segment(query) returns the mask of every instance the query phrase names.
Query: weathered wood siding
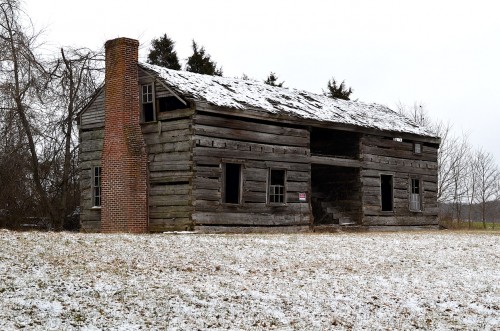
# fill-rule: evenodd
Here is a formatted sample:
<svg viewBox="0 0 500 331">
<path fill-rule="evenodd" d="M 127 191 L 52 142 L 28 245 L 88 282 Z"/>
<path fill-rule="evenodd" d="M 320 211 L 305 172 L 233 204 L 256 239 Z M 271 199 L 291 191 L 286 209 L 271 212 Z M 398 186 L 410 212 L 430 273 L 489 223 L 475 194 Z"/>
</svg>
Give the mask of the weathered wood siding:
<svg viewBox="0 0 500 331">
<path fill-rule="evenodd" d="M 395 141 L 391 138 L 372 135 L 364 135 L 361 139 L 361 155 L 362 167 L 361 171 L 363 214 L 363 225 L 428 225 L 437 224 L 437 215 L 438 211 L 437 200 L 437 146 L 432 144 L 423 144 L 422 154 L 414 154 L 412 141 Z M 381 211 L 381 187 L 380 178 L 381 174 L 393 175 L 393 212 Z M 422 212 L 410 211 L 409 205 L 410 189 L 410 181 L 411 177 L 420 178 L 423 190 L 422 196 Z"/>
<path fill-rule="evenodd" d="M 105 94 L 104 89 L 100 89 L 94 99 L 88 107 L 82 113 L 80 117 L 80 130 L 85 131 L 83 130 L 95 129 L 104 127 L 104 106 Z"/>
<path fill-rule="evenodd" d="M 79 128 L 80 132 L 79 160 L 80 168 L 80 187 L 81 191 L 80 216 L 81 230 L 84 232 L 99 232 L 101 224 L 101 212 L 100 208 L 93 208 L 92 197 L 92 172 L 94 167 L 101 166 L 101 157 L 103 148 L 104 128 L 104 93 L 102 89 L 93 101 L 81 115 Z"/>
<path fill-rule="evenodd" d="M 176 230 L 187 230 L 192 229 L 192 221 L 191 216 L 193 209 L 191 196 L 193 172 L 192 150 L 193 140 L 192 117 L 194 110 L 190 108 L 161 112 L 157 111 L 156 116 L 157 121 L 142 124 L 142 129 L 147 147 L 149 166 L 149 194 L 148 198 L 149 212 L 149 231 L 158 232 Z M 171 96 L 171 92 L 166 89 L 164 85 L 154 79 L 143 70 L 139 70 L 139 84 L 154 82 L 156 98 Z"/>
<path fill-rule="evenodd" d="M 194 209 L 193 220 L 197 226 L 211 226 L 215 225 L 234 226 L 273 226 L 306 225 L 311 221 L 309 200 L 310 194 L 309 131 L 305 129 L 241 118 L 220 116 L 204 110 L 215 111 L 209 106 L 203 105 L 197 107 L 198 111 L 194 118 L 194 136 L 195 146 L 193 152 L 194 170 L 193 193 Z M 242 189 L 241 204 L 230 205 L 222 202 L 223 173 L 222 166 L 224 162 L 236 162 L 242 164 Z M 268 172 L 270 168 L 286 170 L 286 205 L 271 205 L 267 203 Z M 299 192 L 306 192 L 308 202 L 299 202 Z"/>
<path fill-rule="evenodd" d="M 170 118 L 156 122 L 143 124 L 142 128 L 147 147 L 149 162 L 149 195 L 148 199 L 149 209 L 149 229 L 153 232 L 175 230 L 186 230 L 192 228 L 191 214 L 193 209 L 191 198 L 193 170 L 192 155 L 192 111 L 189 109 L 170 115 Z"/>
</svg>

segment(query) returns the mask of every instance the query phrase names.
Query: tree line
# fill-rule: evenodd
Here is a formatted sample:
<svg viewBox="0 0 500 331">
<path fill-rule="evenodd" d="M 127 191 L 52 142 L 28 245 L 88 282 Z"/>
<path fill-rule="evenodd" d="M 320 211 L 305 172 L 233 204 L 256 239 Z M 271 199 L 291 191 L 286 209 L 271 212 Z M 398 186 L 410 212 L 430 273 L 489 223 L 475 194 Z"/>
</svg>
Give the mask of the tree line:
<svg viewBox="0 0 500 331">
<path fill-rule="evenodd" d="M 48 218 L 55 230 L 78 228 L 77 211 L 80 201 L 77 118 L 79 112 L 90 101 L 103 81 L 104 67 L 104 51 L 85 48 L 62 47 L 51 55 L 43 54 L 41 37 L 22 8 L 19 0 L 0 0 L 0 227 L 16 227 L 32 216 Z M 429 127 L 443 139 L 439 154 L 439 181 L 438 196 L 440 203 L 453 205 L 453 219 L 471 220 L 471 210 L 478 209 L 485 223 L 490 212 L 488 201 L 499 200 L 498 168 L 491 155 L 484 150 L 471 148 L 466 136 L 452 136 L 450 124 L 432 124 L 422 107 L 405 107 L 401 104 L 400 111 L 421 124 Z M 152 41 L 147 62 L 176 70 L 183 69 L 174 48 L 175 43 L 165 34 L 159 38 Z M 223 72 L 207 51 L 192 40 L 192 52 L 184 66 L 184 70 L 205 74 L 222 76 Z M 334 98 L 349 100 L 353 91 L 343 80 L 340 84 L 333 78 L 328 81 L 324 94 Z M 283 87 L 284 82 L 272 71 L 263 82 L 270 85 Z M 464 205 L 475 207 L 466 209 Z"/>
</svg>

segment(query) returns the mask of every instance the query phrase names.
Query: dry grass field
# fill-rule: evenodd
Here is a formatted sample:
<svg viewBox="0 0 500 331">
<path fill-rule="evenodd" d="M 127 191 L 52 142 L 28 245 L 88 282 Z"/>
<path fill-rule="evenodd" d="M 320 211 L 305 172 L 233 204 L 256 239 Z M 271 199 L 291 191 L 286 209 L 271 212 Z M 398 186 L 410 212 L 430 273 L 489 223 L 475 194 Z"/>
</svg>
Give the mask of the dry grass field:
<svg viewBox="0 0 500 331">
<path fill-rule="evenodd" d="M 0 330 L 7 330 L 166 330 L 226 329 L 235 330 L 265 329 L 288 330 L 349 330 L 438 329 L 499 330 L 500 324 L 500 233 L 462 232 L 415 232 L 348 234 L 226 235 L 172 234 L 148 235 L 15 232 L 0 230 Z"/>
</svg>

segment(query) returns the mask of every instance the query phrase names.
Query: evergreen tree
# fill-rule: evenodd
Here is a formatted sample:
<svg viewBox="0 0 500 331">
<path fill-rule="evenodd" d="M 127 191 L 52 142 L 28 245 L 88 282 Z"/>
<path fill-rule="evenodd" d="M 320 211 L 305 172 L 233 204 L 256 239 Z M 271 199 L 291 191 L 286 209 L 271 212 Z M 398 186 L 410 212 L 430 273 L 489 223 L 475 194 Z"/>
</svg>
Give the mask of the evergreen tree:
<svg viewBox="0 0 500 331">
<path fill-rule="evenodd" d="M 176 51 L 174 50 L 174 46 L 175 42 L 170 39 L 165 33 L 163 36 L 157 39 L 153 39 L 151 42 L 152 47 L 149 53 L 147 62 L 151 64 L 162 66 L 170 69 L 179 70 L 181 69 L 177 55 Z"/>
<path fill-rule="evenodd" d="M 353 92 L 353 91 L 351 87 L 347 88 L 345 85 L 345 81 L 344 81 L 339 85 L 337 85 L 335 78 L 332 78 L 332 79 L 328 81 L 327 90 L 328 91 L 324 91 L 324 94 L 329 97 L 337 99 L 350 100 L 350 96 Z"/>
<path fill-rule="evenodd" d="M 193 50 L 193 54 L 188 58 L 186 66 L 187 71 L 215 76 L 222 76 L 222 68 L 217 68 L 216 62 L 212 61 L 210 55 L 206 53 L 205 48 L 202 46 L 200 49 L 193 39 L 192 46 Z"/>
<path fill-rule="evenodd" d="M 278 76 L 273 72 L 271 72 L 267 78 L 264 82 L 264 83 L 272 86 L 283 87 L 284 81 L 283 81 L 279 83 L 277 82 L 278 80 Z"/>
</svg>

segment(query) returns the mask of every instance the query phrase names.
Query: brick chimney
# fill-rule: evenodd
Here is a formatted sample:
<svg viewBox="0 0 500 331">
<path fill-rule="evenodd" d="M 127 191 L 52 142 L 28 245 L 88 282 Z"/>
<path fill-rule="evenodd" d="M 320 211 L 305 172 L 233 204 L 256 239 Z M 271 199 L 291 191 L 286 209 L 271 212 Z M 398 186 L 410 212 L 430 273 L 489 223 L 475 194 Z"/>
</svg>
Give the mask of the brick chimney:
<svg viewBox="0 0 500 331">
<path fill-rule="evenodd" d="M 102 180 L 101 232 L 126 232 L 139 233 L 148 231 L 147 178 L 147 157 L 144 140 L 139 122 L 140 118 L 138 75 L 138 41 L 126 38 L 118 38 L 105 43 L 106 60 L 105 73 L 105 118 L 104 143 L 102 157 L 102 165 L 103 169 Z"/>
</svg>

